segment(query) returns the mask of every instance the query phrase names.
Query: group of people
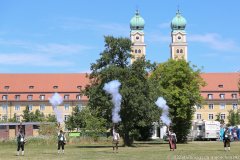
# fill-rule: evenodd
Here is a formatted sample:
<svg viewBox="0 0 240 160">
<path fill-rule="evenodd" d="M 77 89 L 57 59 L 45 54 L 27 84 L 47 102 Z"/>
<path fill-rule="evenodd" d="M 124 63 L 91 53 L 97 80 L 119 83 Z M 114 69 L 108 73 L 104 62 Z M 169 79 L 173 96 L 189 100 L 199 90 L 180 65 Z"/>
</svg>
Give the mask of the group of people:
<svg viewBox="0 0 240 160">
<path fill-rule="evenodd" d="M 26 142 L 27 142 L 25 137 L 24 130 L 21 128 L 20 128 L 18 133 L 17 136 L 17 156 L 19 156 L 20 154 L 20 148 L 21 150 L 21 154 L 23 157 L 24 155 L 24 146 Z M 58 134 L 58 154 L 62 153 L 60 151 L 61 148 L 63 155 L 64 153 L 64 147 L 66 143 L 66 138 L 64 133 L 61 129 L 60 132 Z"/>
</svg>

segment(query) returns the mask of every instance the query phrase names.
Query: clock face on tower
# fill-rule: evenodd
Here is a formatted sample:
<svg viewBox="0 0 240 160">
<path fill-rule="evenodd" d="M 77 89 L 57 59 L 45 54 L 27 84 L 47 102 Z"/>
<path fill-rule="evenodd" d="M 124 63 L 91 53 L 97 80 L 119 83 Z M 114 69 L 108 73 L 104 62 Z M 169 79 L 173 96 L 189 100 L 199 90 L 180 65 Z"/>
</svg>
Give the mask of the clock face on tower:
<svg viewBox="0 0 240 160">
<path fill-rule="evenodd" d="M 138 36 L 136 36 L 136 40 L 139 41 L 140 37 Z"/>
<path fill-rule="evenodd" d="M 181 41 L 182 39 L 183 38 L 179 35 L 178 37 L 177 35 L 177 41 Z"/>
</svg>

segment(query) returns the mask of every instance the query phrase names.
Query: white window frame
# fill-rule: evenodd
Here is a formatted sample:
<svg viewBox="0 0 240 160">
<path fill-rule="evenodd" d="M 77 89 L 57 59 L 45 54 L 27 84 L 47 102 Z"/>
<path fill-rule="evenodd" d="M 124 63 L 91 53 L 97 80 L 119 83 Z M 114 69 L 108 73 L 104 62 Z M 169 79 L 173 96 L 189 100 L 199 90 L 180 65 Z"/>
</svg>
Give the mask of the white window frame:
<svg viewBox="0 0 240 160">
<path fill-rule="evenodd" d="M 212 114 L 208 114 L 208 118 L 209 120 L 213 120 L 214 115 Z M 211 115 L 211 119 L 210 117 Z"/>
<path fill-rule="evenodd" d="M 208 105 L 209 110 L 213 110 L 214 108 L 214 104 L 211 103 L 209 104 Z"/>
<path fill-rule="evenodd" d="M 70 109 L 70 104 L 64 104 L 64 110 L 67 111 Z"/>
<path fill-rule="evenodd" d="M 27 98 L 27 100 L 33 100 L 33 95 L 28 95 Z"/>
<path fill-rule="evenodd" d="M 220 118 L 221 120 L 225 120 L 226 118 L 226 114 L 220 114 Z"/>
<path fill-rule="evenodd" d="M 201 120 L 202 119 L 202 115 L 201 114 L 197 114 L 196 117 L 197 120 Z"/>
<path fill-rule="evenodd" d="M 208 99 L 213 99 L 213 94 L 208 94 Z"/>
<path fill-rule="evenodd" d="M 220 104 L 220 109 L 225 109 L 226 108 L 226 104 L 224 103 L 220 103 L 219 106 Z"/>
<path fill-rule="evenodd" d="M 219 97 L 220 95 L 220 99 L 225 99 L 225 94 L 220 94 Z"/>
<path fill-rule="evenodd" d="M 232 106 L 232 108 L 233 110 L 238 109 L 238 104 L 237 103 L 233 103 Z"/>
<path fill-rule="evenodd" d="M 40 97 L 40 100 L 45 100 L 45 95 L 40 95 L 39 99 Z"/>
<path fill-rule="evenodd" d="M 15 111 L 20 111 L 20 105 L 15 105 Z"/>
<path fill-rule="evenodd" d="M 39 107 L 41 108 L 38 110 L 43 111 L 45 110 L 45 104 L 41 104 Z"/>
</svg>

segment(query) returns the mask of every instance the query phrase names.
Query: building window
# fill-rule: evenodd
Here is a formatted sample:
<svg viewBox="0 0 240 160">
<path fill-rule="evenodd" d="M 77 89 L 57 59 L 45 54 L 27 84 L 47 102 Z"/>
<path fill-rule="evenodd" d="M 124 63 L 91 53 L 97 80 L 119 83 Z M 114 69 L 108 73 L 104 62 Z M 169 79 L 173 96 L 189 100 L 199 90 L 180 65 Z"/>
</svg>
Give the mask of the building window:
<svg viewBox="0 0 240 160">
<path fill-rule="evenodd" d="M 8 105 L 4 104 L 2 106 L 2 110 L 6 111 L 8 107 Z"/>
<path fill-rule="evenodd" d="M 220 109 L 225 109 L 225 104 L 223 103 L 220 104 Z"/>
<path fill-rule="evenodd" d="M 33 110 L 33 105 L 28 105 L 28 110 L 31 111 Z"/>
<path fill-rule="evenodd" d="M 221 84 L 217 86 L 220 88 L 223 88 L 223 85 Z"/>
<path fill-rule="evenodd" d="M 2 120 L 5 121 L 7 121 L 7 116 L 5 114 L 3 117 L 2 115 Z"/>
<path fill-rule="evenodd" d="M 65 110 L 69 110 L 69 106 L 71 105 L 68 104 L 64 104 L 64 108 Z"/>
<path fill-rule="evenodd" d="M 220 117 L 221 120 L 224 120 L 225 118 L 225 114 L 221 114 Z"/>
<path fill-rule="evenodd" d="M 234 99 L 237 99 L 237 94 L 232 94 L 232 98 Z"/>
<path fill-rule="evenodd" d="M 208 94 L 208 99 L 213 99 L 213 94 Z"/>
<path fill-rule="evenodd" d="M 64 121 L 67 121 L 69 116 L 70 115 L 64 115 Z"/>
<path fill-rule="evenodd" d="M 138 53 L 141 53 L 141 50 L 139 48 Z"/>
<path fill-rule="evenodd" d="M 58 86 L 53 86 L 53 89 L 58 89 Z"/>
<path fill-rule="evenodd" d="M 64 95 L 64 100 L 69 100 L 69 95 Z"/>
<path fill-rule="evenodd" d="M 40 105 L 40 110 L 45 110 L 45 105 L 43 104 Z"/>
<path fill-rule="evenodd" d="M 137 53 L 137 49 L 135 49 L 135 53 Z"/>
<path fill-rule="evenodd" d="M 238 109 L 238 104 L 234 103 L 233 105 L 232 103 L 233 110 Z"/>
<path fill-rule="evenodd" d="M 208 117 L 209 120 L 212 120 L 213 118 L 213 114 L 209 114 Z"/>
<path fill-rule="evenodd" d="M 220 99 L 224 99 L 225 98 L 225 94 L 220 94 Z"/>
<path fill-rule="evenodd" d="M 76 98 L 76 100 L 81 100 L 81 96 L 79 95 L 77 95 Z"/>
<path fill-rule="evenodd" d="M 209 109 L 213 110 L 212 109 L 214 108 L 214 105 L 213 104 L 209 104 Z"/>
<path fill-rule="evenodd" d="M 20 100 L 20 95 L 15 95 L 15 100 Z"/>
<path fill-rule="evenodd" d="M 40 95 L 40 100 L 45 100 L 45 95 Z"/>
<path fill-rule="evenodd" d="M 29 86 L 29 89 L 34 89 L 34 86 Z"/>
<path fill-rule="evenodd" d="M 20 109 L 20 105 L 15 105 L 15 111 L 19 111 Z"/>
<path fill-rule="evenodd" d="M 27 98 L 27 100 L 32 100 L 33 99 L 33 95 L 28 95 Z"/>
<path fill-rule="evenodd" d="M 179 49 L 177 49 L 176 52 L 179 53 Z"/>
<path fill-rule="evenodd" d="M 7 100 L 8 99 L 8 95 L 3 95 L 2 98 L 2 100 Z"/>
<path fill-rule="evenodd" d="M 197 114 L 197 119 L 199 120 L 203 119 L 201 117 L 201 114 Z"/>
<path fill-rule="evenodd" d="M 202 106 L 199 104 L 197 104 L 196 107 L 196 109 L 202 109 Z"/>
<path fill-rule="evenodd" d="M 180 53 L 183 53 L 183 49 L 180 49 Z"/>
</svg>

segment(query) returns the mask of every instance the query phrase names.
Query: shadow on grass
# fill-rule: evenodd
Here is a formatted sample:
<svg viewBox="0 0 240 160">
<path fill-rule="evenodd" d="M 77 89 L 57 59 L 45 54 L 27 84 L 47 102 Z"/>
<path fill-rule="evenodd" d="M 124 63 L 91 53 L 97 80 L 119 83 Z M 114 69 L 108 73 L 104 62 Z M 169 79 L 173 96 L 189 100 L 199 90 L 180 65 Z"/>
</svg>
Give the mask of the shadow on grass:
<svg viewBox="0 0 240 160">
<path fill-rule="evenodd" d="M 76 146 L 76 148 L 112 148 L 112 146 L 111 145 L 105 146 L 107 145 L 94 145 L 90 146 Z M 121 147 L 120 145 L 119 147 Z"/>
</svg>

